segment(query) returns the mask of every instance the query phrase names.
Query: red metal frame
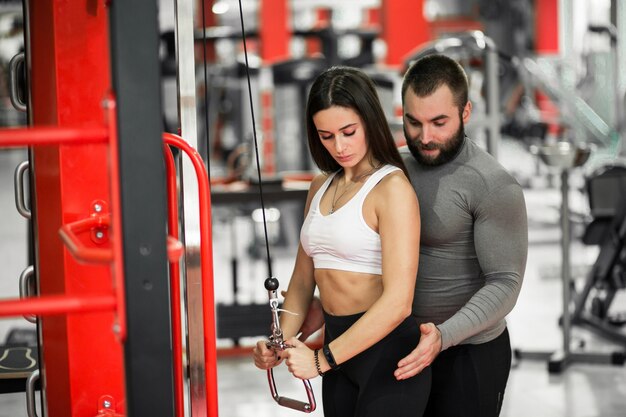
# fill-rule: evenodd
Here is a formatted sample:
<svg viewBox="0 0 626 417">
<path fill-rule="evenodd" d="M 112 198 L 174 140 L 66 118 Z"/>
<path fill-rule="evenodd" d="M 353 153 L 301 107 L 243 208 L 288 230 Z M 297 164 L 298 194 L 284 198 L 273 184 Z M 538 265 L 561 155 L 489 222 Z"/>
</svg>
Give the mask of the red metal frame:
<svg viewBox="0 0 626 417">
<path fill-rule="evenodd" d="M 19 300 L 0 300 L 0 317 L 34 314 L 41 316 L 42 389 L 46 391 L 45 413 L 50 416 L 91 417 L 98 413 L 124 413 L 125 392 L 123 343 L 126 339 L 126 298 L 124 281 L 121 202 L 116 107 L 111 91 L 107 2 L 90 2 L 88 6 L 78 2 L 57 2 L 53 0 L 27 0 L 29 41 L 29 114 L 32 128 L 0 130 L 0 147 L 32 146 L 31 161 L 36 267 L 39 277 L 39 297 Z M 207 396 L 213 416 L 217 416 L 217 386 L 212 276 L 203 282 L 206 314 L 205 355 L 207 359 Z M 203 276 L 210 276 L 211 260 L 205 261 L 211 250 L 209 211 L 203 203 L 201 207 Z M 190 154 L 199 178 L 202 198 L 208 202 L 208 179 L 198 154 L 179 143 L 180 147 Z M 173 235 L 167 238 L 167 253 L 174 272 L 183 251 L 176 228 L 171 227 Z M 116 406 L 112 409 L 102 408 L 103 398 Z M 111 211 L 94 209 L 101 202 Z M 181 395 L 177 413 L 183 416 Z M 177 384 L 177 392 L 182 392 L 182 377 Z M 94 235 L 97 228 L 106 235 Z M 175 330 L 180 338 L 181 324 Z M 100 366 L 93 366 L 94 356 Z"/>
<path fill-rule="evenodd" d="M 107 230 L 110 226 L 110 214 L 105 214 L 101 215 L 93 215 L 85 219 L 63 225 L 58 232 L 60 236 L 70 253 L 77 259 L 87 263 L 109 263 L 114 261 L 115 247 L 115 242 L 113 248 L 92 248 L 85 246 L 78 236 L 78 233 L 87 232 L 92 232 L 95 230 Z M 171 262 L 177 262 L 182 255 L 184 249 L 182 243 L 177 240 L 177 236 L 167 236 L 167 248 L 168 260 Z M 110 240 L 103 238 L 103 242 Z"/>
<path fill-rule="evenodd" d="M 110 263 L 116 281 L 112 294 L 75 296 L 69 295 L 51 295 L 28 299 L 18 299 L 0 300 L 0 317 L 8 317 L 29 314 L 43 316 L 109 311 L 115 311 L 117 320 L 117 335 L 120 342 L 126 339 L 125 298 L 124 291 L 122 229 L 121 221 L 111 221 L 111 217 L 122 220 L 119 198 L 111 197 L 113 216 L 109 213 L 93 214 L 89 217 L 63 225 L 59 230 L 60 237 L 71 254 L 78 260 L 88 263 Z M 30 144 L 43 145 L 78 145 L 109 140 L 109 153 L 111 185 L 112 196 L 119 196 L 119 169 L 115 115 L 115 101 L 110 97 L 107 101 L 108 109 L 109 129 L 85 129 L 85 135 L 83 139 L 83 129 L 45 128 L 9 129 L 0 130 L 0 148 L 26 146 Z M 182 359 L 182 344 L 180 318 L 180 287 L 178 262 L 184 249 L 178 238 L 178 217 L 175 181 L 168 181 L 169 193 L 174 197 L 169 199 L 170 216 L 169 220 L 171 236 L 167 239 L 167 248 L 168 258 L 171 263 L 172 283 L 172 301 L 173 315 L 179 320 L 173 320 L 175 356 Z M 102 241 L 111 241 L 111 248 L 97 248 L 89 247 L 79 238 L 79 234 L 99 229 L 106 230 L 112 228 L 111 237 Z M 183 396 L 182 363 L 178 360 L 176 372 L 176 402 L 178 415 L 184 416 Z M 170 171 L 173 166 L 173 159 L 168 149 L 169 156 L 166 160 Z M 191 155 L 197 170 L 199 154 Z M 203 276 L 209 270 L 206 262 L 203 262 Z M 209 399 L 217 405 L 217 393 Z M 201 177 L 207 178 L 205 170 L 198 173 Z M 211 240 L 204 236 L 203 247 Z M 215 371 L 215 365 L 206 368 Z M 203 217 L 205 227 L 207 213 Z M 212 301 L 212 286 L 209 292 Z M 205 191 L 209 182 L 203 185 Z"/>
<path fill-rule="evenodd" d="M 40 276 L 40 297 L 22 300 L 0 300 L 0 317 L 34 314 L 42 317 L 42 383 L 47 393 L 47 414 L 51 416 L 92 416 L 102 411 L 100 399 L 107 397 L 116 403 L 115 413 L 124 413 L 124 365 L 122 344 L 126 338 L 126 304 L 124 287 L 121 202 L 115 101 L 111 94 L 106 3 L 99 1 L 88 7 L 72 2 L 39 1 L 29 0 L 31 41 L 30 84 L 32 91 L 29 107 L 34 128 L 0 130 L 0 147 L 32 146 L 37 269 Z M 170 135 L 164 141 L 183 150 L 191 159 L 198 177 L 200 193 L 201 254 L 206 372 L 206 398 L 209 415 L 217 417 L 217 380 L 211 247 L 210 196 L 207 173 L 199 155 L 180 138 Z M 178 261 L 183 253 L 182 244 L 178 241 L 177 204 L 175 197 L 170 202 L 168 257 L 171 263 L 173 316 L 180 319 L 180 290 Z M 176 413 L 184 416 L 182 363 L 176 368 Z M 180 321 L 173 320 L 174 348 L 178 360 L 182 358 L 182 330 Z M 94 202 L 102 202 L 109 210 L 95 210 Z M 89 366 L 95 355 L 102 366 Z M 73 313 L 91 313 L 87 318 Z M 174 183 L 169 185 L 171 193 L 175 191 Z M 105 235 L 94 234 L 99 228 Z"/>
<path fill-rule="evenodd" d="M 210 186 L 206 169 L 203 161 L 199 153 L 179 136 L 164 132 L 163 139 L 166 144 L 177 147 L 187 154 L 191 161 L 195 171 L 198 182 L 200 223 L 200 256 L 202 283 L 204 344 L 206 398 L 208 417 L 218 417 L 217 366 L 217 357 L 215 319 L 214 290 L 213 284 L 212 237 L 210 210 L 211 211 Z M 170 198 L 169 204 L 171 208 L 174 200 Z M 168 184 L 171 184 L 172 171 L 170 169 L 170 179 Z M 170 232 L 178 228 L 170 226 Z M 173 305 L 178 302 L 179 298 L 173 301 Z M 170 218 L 173 222 L 172 215 L 170 211 Z"/>
<path fill-rule="evenodd" d="M 30 128 L 20 128 L 0 129 L 0 147 L 2 148 L 44 145 L 63 145 L 101 143 L 106 143 L 109 139 L 109 131 L 105 128 L 74 128 L 52 127 L 34 127 Z"/>
<path fill-rule="evenodd" d="M 124 351 L 122 342 L 125 336 L 125 305 L 123 275 L 114 271 L 123 260 L 114 252 L 115 263 L 109 264 L 79 263 L 66 248 L 59 236 L 61 226 L 92 216 L 94 201 L 104 201 L 111 212 L 112 225 L 110 232 L 111 243 L 115 245 L 118 214 L 114 207 L 119 195 L 115 193 L 111 174 L 115 175 L 116 152 L 111 152 L 117 137 L 109 135 L 115 124 L 103 107 L 112 88 L 109 52 L 109 15 L 106 2 L 75 2 L 48 0 L 27 0 L 28 14 L 28 81 L 30 93 L 28 108 L 30 125 L 36 130 L 27 133 L 40 132 L 45 138 L 46 128 L 59 132 L 75 132 L 64 140 L 55 137 L 50 141 L 31 142 L 31 148 L 33 227 L 39 297 L 86 297 L 104 294 L 114 298 L 116 310 L 64 315 L 43 316 L 40 321 L 42 389 L 46 392 L 46 415 L 53 417 L 93 417 L 98 411 L 98 401 L 104 395 L 110 395 L 118 405 L 115 412 L 123 412 L 125 392 Z M 3 134 L 14 135 L 18 132 L 8 130 Z M 99 366 L 93 366 L 95 357 Z"/>
<path fill-rule="evenodd" d="M 72 295 L 48 295 L 27 299 L 12 299 L 0 301 L 0 317 L 18 316 L 28 314 L 47 317 L 75 313 L 87 313 L 115 311 L 119 326 L 118 335 L 122 341 L 125 336 L 124 286 L 118 284 L 117 288 L 113 288 L 113 293 L 107 294 Z M 0 129 L 0 147 L 12 147 L 32 145 L 76 145 L 106 142 L 109 137 L 106 129 L 82 129 L 43 127 L 21 129 Z M 67 245 L 70 251 L 77 259 L 90 263 L 113 263 L 113 268 L 122 265 L 121 251 L 114 249 L 122 246 L 119 239 L 113 239 L 113 250 L 86 247 L 75 234 L 96 228 L 109 228 L 109 214 L 97 215 L 62 226 L 59 231 L 61 238 Z M 117 152 L 112 154 L 111 163 L 116 166 Z M 123 284 L 123 274 L 117 274 L 118 281 Z M 69 403 L 69 408 L 76 409 L 77 405 Z M 110 139 L 115 142 L 114 134 Z M 118 199 L 112 197 L 113 203 Z M 88 409 L 88 404 L 82 406 Z"/>
<path fill-rule="evenodd" d="M 181 294 L 180 271 L 180 263 L 170 260 L 170 284 L 172 324 L 172 331 L 174 379 L 174 392 L 175 408 L 177 416 L 184 416 L 183 364 L 182 361 L 183 356 L 182 341 Z M 175 162 L 171 151 L 168 145 L 164 145 L 164 151 L 166 170 L 168 214 L 168 232 L 173 238 L 178 239 L 179 235 L 177 186 Z"/>
<path fill-rule="evenodd" d="M 59 230 L 59 235 L 74 258 L 89 263 L 113 263 L 113 267 L 117 269 L 115 295 L 85 296 L 48 296 L 35 299 L 0 300 L 0 316 L 4 317 L 17 316 L 25 314 L 44 315 L 110 310 L 116 310 L 117 316 L 120 322 L 118 336 L 124 341 L 126 333 L 125 328 L 123 270 L 121 261 L 123 253 L 121 239 L 110 239 L 113 248 L 92 248 L 85 246 L 77 234 L 95 229 L 108 229 L 111 225 L 111 215 L 107 213 L 100 215 L 93 215 L 87 218 L 63 225 Z M 32 145 L 78 145 L 96 142 L 106 142 L 109 138 L 111 169 L 112 186 L 118 193 L 119 183 L 116 131 L 115 126 L 115 100 L 109 98 L 109 131 L 102 129 L 42 128 L 0 129 L 0 148 L 21 147 Z M 174 236 L 168 236 L 168 257 L 174 267 L 184 251 L 176 228 L 171 229 Z M 112 222 L 115 236 L 121 236 L 121 222 Z M 118 199 L 112 198 L 115 212 L 120 212 Z M 170 205 L 170 210 L 177 219 L 176 203 Z M 119 213 L 116 218 L 121 218 Z"/>
<path fill-rule="evenodd" d="M 44 316 L 71 313 L 115 310 L 121 323 L 125 323 L 125 317 L 120 309 L 119 297 L 112 295 L 66 296 L 44 296 L 33 299 L 12 299 L 0 301 L 0 317 L 8 317 L 29 314 Z M 74 128 L 36 127 L 32 128 L 8 129 L 0 129 L 0 148 L 15 147 L 22 147 L 30 145 L 75 145 L 105 142 L 109 139 L 107 129 L 101 128 L 78 129 Z M 94 216 L 62 226 L 59 233 L 73 255 L 78 259 L 88 262 L 102 262 L 109 263 L 114 261 L 113 251 L 106 249 L 88 248 L 81 243 L 75 234 L 96 227 L 108 228 L 109 222 L 109 214 L 100 216 Z M 122 299 L 124 301 L 122 285 Z M 117 246 L 122 246 L 120 241 Z"/>
<path fill-rule="evenodd" d="M 94 229 L 108 229 L 110 222 L 110 214 L 94 215 L 87 218 L 63 225 L 59 230 L 59 235 L 70 252 L 76 259 L 84 262 L 103 263 L 111 263 L 114 259 L 114 250 L 107 248 L 92 248 L 85 246 L 79 238 L 77 234 L 87 231 L 91 231 Z"/>
<path fill-rule="evenodd" d="M 29 299 L 20 299 L 4 300 L 0 302 L 0 317 L 13 317 L 27 314 L 40 316 L 101 311 L 113 311 L 117 306 L 115 295 L 109 295 L 79 296 L 45 296 Z"/>
</svg>

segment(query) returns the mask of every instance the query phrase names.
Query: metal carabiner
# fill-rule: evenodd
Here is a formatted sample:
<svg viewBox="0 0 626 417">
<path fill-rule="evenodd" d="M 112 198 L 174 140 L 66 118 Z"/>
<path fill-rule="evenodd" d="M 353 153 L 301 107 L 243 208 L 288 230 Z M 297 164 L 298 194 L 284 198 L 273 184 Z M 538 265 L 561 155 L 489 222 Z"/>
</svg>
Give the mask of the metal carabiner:
<svg viewBox="0 0 626 417">
<path fill-rule="evenodd" d="M 265 287 L 268 292 L 270 309 L 272 314 L 272 322 L 271 329 L 272 333 L 267 344 L 267 346 L 275 351 L 280 351 L 292 347 L 284 342 L 283 335 L 279 320 L 279 307 L 277 295 L 277 291 L 279 284 L 278 280 L 274 277 L 266 278 Z M 307 413 L 313 412 L 316 408 L 316 403 L 313 390 L 309 380 L 305 379 L 302 380 L 307 394 L 307 402 L 297 400 L 280 396 L 277 390 L 273 374 L 273 368 L 267 370 L 268 381 L 272 396 L 279 405 Z"/>
</svg>

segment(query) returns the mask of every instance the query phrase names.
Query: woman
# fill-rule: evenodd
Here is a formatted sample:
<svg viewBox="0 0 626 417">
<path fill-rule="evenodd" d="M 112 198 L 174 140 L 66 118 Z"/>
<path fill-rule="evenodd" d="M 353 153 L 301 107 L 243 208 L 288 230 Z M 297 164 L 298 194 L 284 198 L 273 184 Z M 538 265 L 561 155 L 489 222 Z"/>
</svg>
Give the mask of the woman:
<svg viewBox="0 0 626 417">
<path fill-rule="evenodd" d="M 393 374 L 398 361 L 412 350 L 419 340 L 419 328 L 410 315 L 418 263 L 420 222 L 418 202 L 388 126 L 372 81 L 361 71 L 345 67 L 333 67 L 321 74 L 311 87 L 306 112 L 308 142 L 313 159 L 323 173 L 312 181 L 306 204 L 306 214 L 294 269 L 282 309 L 298 314 L 282 314 L 281 325 L 287 343 L 293 347 L 281 352 L 278 358 L 261 340 L 254 349 L 255 365 L 262 369 L 268 369 L 285 360 L 290 372 L 301 380 L 323 375 L 323 403 L 325 416 L 421 416 L 431 387 L 429 370 L 413 378 L 397 381 Z M 324 312 L 325 334 L 323 350 L 312 350 L 296 338 L 313 298 L 316 285 Z"/>
</svg>

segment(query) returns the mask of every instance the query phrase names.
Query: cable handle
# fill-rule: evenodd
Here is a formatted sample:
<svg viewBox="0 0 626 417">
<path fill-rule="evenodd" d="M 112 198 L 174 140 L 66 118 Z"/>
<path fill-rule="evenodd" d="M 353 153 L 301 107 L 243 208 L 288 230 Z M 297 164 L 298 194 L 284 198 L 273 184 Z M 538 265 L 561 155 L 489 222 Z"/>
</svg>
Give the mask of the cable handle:
<svg viewBox="0 0 626 417">
<path fill-rule="evenodd" d="M 307 379 L 302 380 L 307 396 L 308 402 L 293 399 L 285 397 L 279 395 L 275 383 L 272 369 L 267 369 L 267 376 L 272 396 L 277 403 L 282 406 L 306 413 L 310 413 L 316 410 L 316 403 L 313 390 L 310 381 Z"/>
<path fill-rule="evenodd" d="M 270 309 L 272 314 L 271 335 L 266 345 L 269 348 L 275 351 L 281 351 L 293 347 L 285 342 L 279 320 L 279 312 L 282 311 L 279 307 L 277 292 L 279 285 L 278 279 L 274 277 L 266 278 L 264 285 L 268 293 Z M 313 412 L 316 408 L 315 396 L 309 380 L 307 379 L 302 380 L 305 388 L 308 402 L 301 401 L 285 397 L 279 395 L 276 386 L 273 374 L 273 369 L 267 369 L 267 375 L 271 393 L 272 396 L 277 403 L 282 406 L 307 413 Z"/>
</svg>

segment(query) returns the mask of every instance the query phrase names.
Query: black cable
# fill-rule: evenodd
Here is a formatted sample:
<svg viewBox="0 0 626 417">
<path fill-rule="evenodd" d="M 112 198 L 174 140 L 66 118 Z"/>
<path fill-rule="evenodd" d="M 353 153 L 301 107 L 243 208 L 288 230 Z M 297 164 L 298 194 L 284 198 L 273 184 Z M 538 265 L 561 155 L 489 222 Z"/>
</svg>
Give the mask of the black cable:
<svg viewBox="0 0 626 417">
<path fill-rule="evenodd" d="M 246 38 L 241 0 L 238 1 L 239 6 L 242 34 L 242 38 L 244 49 L 245 64 L 248 89 L 252 122 L 253 136 L 257 168 L 257 172 L 259 188 L 259 194 L 261 205 L 267 257 L 268 271 L 270 277 L 273 277 L 270 253 L 269 242 L 265 209 L 262 184 L 260 163 L 256 127 L 253 102 L 250 76 L 249 71 L 248 55 L 247 50 Z"/>
<path fill-rule="evenodd" d="M 205 4 L 206 0 L 200 0 L 202 5 L 201 7 L 202 19 L 203 56 L 204 93 L 205 107 L 205 115 L 204 119 L 205 123 L 206 143 L 206 161 L 208 178 L 210 183 L 211 174 L 210 165 L 210 153 L 209 116 L 209 99 L 208 90 L 207 63 L 206 50 L 207 46 L 206 39 L 206 25 Z"/>
</svg>

